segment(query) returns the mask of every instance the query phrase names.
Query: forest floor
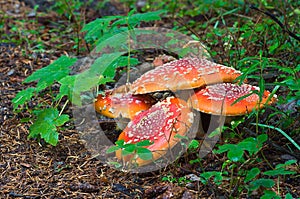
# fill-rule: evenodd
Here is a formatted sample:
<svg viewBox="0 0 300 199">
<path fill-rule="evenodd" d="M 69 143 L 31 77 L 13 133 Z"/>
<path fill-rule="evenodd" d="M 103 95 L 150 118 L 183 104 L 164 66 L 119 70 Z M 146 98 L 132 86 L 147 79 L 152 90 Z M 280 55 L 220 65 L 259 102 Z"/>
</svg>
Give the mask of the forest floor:
<svg viewBox="0 0 300 199">
<path fill-rule="evenodd" d="M 0 43 L 0 92 L 1 96 L 0 109 L 1 116 L 0 147 L 0 198 L 24 198 L 28 199 L 39 198 L 224 198 L 228 198 L 228 192 L 224 192 L 229 186 L 220 187 L 212 182 L 204 186 L 198 181 L 172 182 L 172 178 L 188 179 L 191 175 L 198 176 L 201 171 L 200 166 L 188 164 L 188 160 L 193 158 L 193 155 L 186 154 L 175 163 L 158 171 L 146 173 L 129 173 L 116 170 L 110 167 L 91 155 L 82 141 L 79 134 L 71 123 L 60 133 L 59 144 L 55 147 L 42 143 L 38 143 L 37 140 L 27 139 L 29 132 L 29 127 L 28 123 L 21 122 L 22 118 L 30 117 L 29 112 L 14 113 L 11 101 L 18 92 L 29 87 L 21 82 L 36 70 L 47 65 L 61 55 L 72 53 L 68 51 L 74 43 L 70 43 L 67 36 L 61 41 L 50 40 L 54 33 L 49 32 L 57 22 L 68 26 L 68 20 L 64 21 L 53 12 L 44 12 L 35 24 L 25 20 L 23 24 L 18 24 L 14 19 L 28 18 L 28 12 L 34 15 L 32 7 L 16 1 L 0 1 L 2 11 L 12 17 L 6 18 L 4 28 L 9 35 L 11 26 L 19 27 L 22 33 L 21 25 L 26 29 L 35 29 L 39 26 L 45 26 L 43 37 L 43 42 L 47 49 L 42 52 L 35 52 L 29 49 L 25 38 L 19 45 L 12 42 Z M 263 151 L 264 158 L 268 160 L 268 164 L 275 165 L 294 158 L 285 147 L 287 140 L 272 134 L 272 140 Z M 224 154 L 217 155 L 211 153 L 204 158 L 201 167 L 207 171 L 221 170 L 222 164 L 225 158 Z M 300 197 L 300 178 L 287 178 L 280 180 L 278 186 L 285 187 L 285 191 L 293 193 L 295 197 Z M 102 15 L 91 9 L 86 12 L 86 19 L 91 20 Z M 121 8 L 113 7 L 108 14 L 122 13 Z M 173 176 L 168 180 L 163 182 L 162 177 Z M 39 102 L 30 102 L 28 106 L 32 107 Z M 266 164 L 256 165 L 262 169 Z M 27 35 L 29 40 L 34 39 L 31 35 Z M 254 193 L 253 198 L 257 197 L 258 193 Z M 247 197 L 246 193 L 239 197 Z M 14 38 L 19 40 L 23 38 Z M 59 48 L 56 46 L 60 43 Z"/>
</svg>

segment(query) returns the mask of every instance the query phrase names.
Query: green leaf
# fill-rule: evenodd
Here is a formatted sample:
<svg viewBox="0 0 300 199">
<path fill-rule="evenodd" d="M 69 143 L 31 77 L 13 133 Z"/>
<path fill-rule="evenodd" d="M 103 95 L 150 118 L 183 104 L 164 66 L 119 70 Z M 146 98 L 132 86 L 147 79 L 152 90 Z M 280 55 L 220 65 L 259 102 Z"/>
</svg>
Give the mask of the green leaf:
<svg viewBox="0 0 300 199">
<path fill-rule="evenodd" d="M 122 155 L 125 156 L 133 153 L 136 149 L 136 145 L 134 144 L 125 144 L 123 147 L 122 151 Z"/>
<path fill-rule="evenodd" d="M 81 31 L 82 32 L 86 32 L 85 37 L 84 37 L 87 42 L 94 41 L 95 41 L 102 37 L 105 33 L 110 31 L 110 28 L 109 28 L 111 21 L 122 18 L 124 16 L 109 16 L 107 17 L 99 18 L 85 25 Z"/>
<path fill-rule="evenodd" d="M 236 146 L 234 148 L 230 149 L 227 155 L 230 160 L 234 162 L 236 162 L 242 159 L 244 153 L 244 149 L 243 151 L 240 147 Z"/>
<path fill-rule="evenodd" d="M 209 138 L 213 138 L 213 137 L 221 134 L 223 129 L 222 127 L 219 127 L 217 128 L 208 135 Z"/>
<path fill-rule="evenodd" d="M 129 58 L 126 56 L 120 56 L 115 60 L 107 67 L 103 73 L 103 74 L 105 77 L 109 77 L 114 78 L 115 76 L 116 68 L 121 67 L 128 66 L 128 65 L 132 67 L 138 64 L 138 60 L 135 58 Z"/>
<path fill-rule="evenodd" d="M 56 97 L 55 99 L 56 101 L 60 99 L 65 96 L 67 96 L 69 100 L 73 101 L 72 100 L 72 94 L 74 90 L 74 84 L 76 77 L 77 76 L 67 76 L 58 81 L 61 85 L 60 88 L 59 93 Z"/>
<path fill-rule="evenodd" d="M 208 180 L 212 177 L 214 177 L 214 181 L 217 185 L 221 184 L 222 180 L 223 180 L 222 173 L 223 172 L 213 171 L 208 171 L 210 172 L 205 172 L 201 174 L 200 175 L 201 179 L 200 177 L 201 180 L 200 180 L 203 184 L 207 184 Z"/>
<path fill-rule="evenodd" d="M 19 105 L 23 105 L 27 102 L 35 95 L 35 90 L 36 92 L 35 88 L 29 87 L 31 88 L 28 88 L 19 92 L 12 100 L 12 105 L 13 103 L 14 112 L 18 107 Z"/>
<path fill-rule="evenodd" d="M 118 140 L 114 143 L 118 146 L 123 147 L 125 142 L 124 140 Z"/>
<path fill-rule="evenodd" d="M 82 32 L 83 32 L 87 31 L 87 35 L 90 36 L 96 35 L 94 34 L 102 30 L 103 29 L 101 25 L 98 24 L 100 24 L 110 22 L 114 20 L 122 18 L 122 16 L 106 16 L 108 17 L 98 18 L 91 22 L 87 24 L 85 24 L 81 31 Z"/>
<path fill-rule="evenodd" d="M 250 190 L 254 191 L 252 190 L 257 190 L 258 188 L 262 186 L 263 187 L 270 188 L 275 185 L 275 182 L 273 180 L 269 179 L 259 178 L 261 179 L 258 179 L 254 181 L 250 182 L 250 188 L 249 186 Z"/>
<path fill-rule="evenodd" d="M 140 147 L 141 148 L 137 148 L 137 153 L 139 157 L 143 160 L 151 160 L 153 158 L 152 153 L 149 149 Z"/>
<path fill-rule="evenodd" d="M 42 90 L 49 86 L 50 86 L 56 81 L 58 81 L 68 75 L 70 71 L 70 66 L 72 66 L 77 60 L 76 58 L 72 58 L 65 56 L 61 56 L 61 57 L 49 65 L 36 71 L 24 80 L 25 84 L 26 83 L 32 82 L 38 80 L 37 88 L 37 92 Z"/>
<path fill-rule="evenodd" d="M 96 52 L 100 52 L 105 51 L 105 52 L 110 51 L 119 52 L 123 54 L 124 54 L 133 49 L 138 48 L 140 44 L 141 46 L 142 44 L 143 48 L 150 48 L 154 45 L 152 41 L 147 42 L 143 40 L 142 39 L 143 43 L 141 44 L 137 41 L 137 35 L 141 36 L 139 38 L 146 35 L 156 34 L 158 33 L 153 30 L 138 29 L 135 29 L 131 30 L 126 30 L 122 32 L 109 35 L 105 37 L 103 37 L 96 42 Z M 129 43 L 132 45 L 134 46 L 130 46 Z"/>
<path fill-rule="evenodd" d="M 200 144 L 199 141 L 193 139 L 189 144 L 188 147 L 188 149 L 197 149 L 198 148 Z"/>
<path fill-rule="evenodd" d="M 104 50 L 109 47 L 109 49 L 113 48 L 115 52 L 116 51 L 122 52 L 124 53 L 128 52 L 128 42 L 129 36 L 128 32 L 123 32 L 119 33 L 111 35 L 106 35 L 106 37 L 101 37 L 101 39 L 97 40 L 96 44 L 95 42 L 96 48 L 95 46 L 96 52 L 100 52 Z"/>
<path fill-rule="evenodd" d="M 262 134 L 257 137 L 257 142 L 260 149 L 267 140 L 268 138 L 268 135 L 266 134 Z"/>
<path fill-rule="evenodd" d="M 234 145 L 232 144 L 226 144 L 219 146 L 219 149 L 215 151 L 215 153 L 220 154 L 225 152 L 231 149 L 232 148 L 234 148 Z"/>
<path fill-rule="evenodd" d="M 260 199 L 280 199 L 279 195 L 278 197 L 277 195 L 274 191 L 270 190 L 264 190 L 264 195 L 261 196 Z"/>
<path fill-rule="evenodd" d="M 288 166 L 296 163 L 298 161 L 293 159 L 291 160 L 286 161 L 284 164 L 277 164 L 275 168 L 277 169 L 280 168 Z"/>
<path fill-rule="evenodd" d="M 283 168 L 277 168 L 279 169 L 271 170 L 264 172 L 265 175 L 272 176 L 285 175 L 289 175 L 297 173 L 294 171 L 290 171 L 286 170 Z"/>
<path fill-rule="evenodd" d="M 137 143 L 136 142 L 136 146 L 141 147 L 149 146 L 153 144 L 154 143 L 149 140 L 144 140 L 142 141 L 141 141 Z"/>
<path fill-rule="evenodd" d="M 275 41 L 277 42 L 274 42 L 274 44 L 270 46 L 269 47 L 270 52 L 272 53 L 278 48 L 280 44 L 279 45 L 279 41 Z"/>
<path fill-rule="evenodd" d="M 100 57 L 96 59 L 90 67 L 88 71 L 87 70 L 88 74 L 89 74 L 93 76 L 97 76 L 104 75 L 104 73 L 107 69 L 109 67 L 115 62 L 122 56 L 123 52 L 113 52 L 115 53 L 105 54 L 101 55 Z"/>
<path fill-rule="evenodd" d="M 59 82 L 63 85 L 59 92 L 61 92 L 57 98 L 58 99 L 64 96 L 65 95 L 67 95 L 73 104 L 81 106 L 81 95 L 80 97 L 81 92 L 88 91 L 92 88 L 96 87 L 100 84 L 106 84 L 107 82 L 111 82 L 115 80 L 113 80 L 114 72 L 108 72 L 105 74 L 112 77 L 105 77 L 104 74 L 105 72 L 110 66 L 116 60 L 124 53 L 120 52 L 115 52 L 117 53 L 105 54 L 104 54 L 95 60 L 93 64 L 91 65 L 89 69 L 79 74 L 74 76 L 66 77 Z"/>
<path fill-rule="evenodd" d="M 106 150 L 106 153 L 112 153 L 120 149 L 120 146 L 112 146 Z"/>
<path fill-rule="evenodd" d="M 245 184 L 246 183 L 250 181 L 256 177 L 260 172 L 260 169 L 256 167 L 254 168 L 253 168 L 249 171 L 248 172 L 244 180 Z"/>
<path fill-rule="evenodd" d="M 69 121 L 69 115 L 64 114 L 60 115 L 60 116 L 56 118 L 57 119 L 52 122 L 54 122 L 56 126 L 61 126 L 65 124 L 65 123 Z"/>
<path fill-rule="evenodd" d="M 58 137 L 57 126 L 61 126 L 62 125 L 69 120 L 69 116 L 67 115 L 63 115 L 59 116 L 59 113 L 57 109 L 52 108 L 48 108 L 37 112 L 36 116 L 37 118 L 34 123 L 30 126 L 30 133 L 28 137 L 29 138 L 36 138 L 40 136 L 42 138 L 48 143 L 54 146 L 56 146 L 58 142 Z"/>
<path fill-rule="evenodd" d="M 293 199 L 293 196 L 289 193 L 287 193 L 285 197 L 285 199 Z"/>
<path fill-rule="evenodd" d="M 251 139 L 248 138 L 242 141 L 243 142 L 238 143 L 238 145 L 241 149 L 249 151 L 250 155 L 252 155 L 256 153 L 261 149 L 259 148 L 258 148 L 256 139 L 255 138 L 251 138 Z"/>
<path fill-rule="evenodd" d="M 221 146 L 220 146 L 218 150 L 217 150 L 214 152 L 221 154 L 219 153 L 224 153 L 224 152 L 228 151 L 227 157 L 232 161 L 236 162 L 240 160 L 242 157 L 244 152 L 238 145 L 230 144 L 225 144 Z"/>
<path fill-rule="evenodd" d="M 160 15 L 163 13 L 165 13 L 166 12 L 162 10 L 158 10 L 158 11 L 143 13 L 139 13 L 131 15 L 132 16 L 124 17 L 122 18 L 113 23 L 112 26 L 123 25 L 127 25 L 127 24 L 131 26 L 135 26 L 141 22 L 144 21 L 146 22 L 151 21 L 159 20 L 161 19 Z"/>
</svg>

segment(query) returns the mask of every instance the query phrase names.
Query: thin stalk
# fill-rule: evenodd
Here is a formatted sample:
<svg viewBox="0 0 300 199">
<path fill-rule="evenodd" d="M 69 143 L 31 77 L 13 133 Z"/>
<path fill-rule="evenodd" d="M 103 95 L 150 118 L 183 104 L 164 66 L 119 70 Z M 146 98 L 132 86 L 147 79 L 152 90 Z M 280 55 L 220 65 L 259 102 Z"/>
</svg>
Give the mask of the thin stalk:
<svg viewBox="0 0 300 199">
<path fill-rule="evenodd" d="M 60 117 L 62 113 L 67 105 L 69 101 L 70 100 L 66 100 L 66 101 L 63 106 L 59 114 Z"/>
</svg>

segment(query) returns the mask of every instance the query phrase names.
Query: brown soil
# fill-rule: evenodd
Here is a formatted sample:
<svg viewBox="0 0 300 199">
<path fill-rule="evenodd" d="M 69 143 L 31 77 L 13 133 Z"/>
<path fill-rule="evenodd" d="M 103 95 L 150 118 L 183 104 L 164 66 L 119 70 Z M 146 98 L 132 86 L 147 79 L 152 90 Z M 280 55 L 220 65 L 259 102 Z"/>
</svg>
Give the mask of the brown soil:
<svg viewBox="0 0 300 199">
<path fill-rule="evenodd" d="M 155 172 L 139 174 L 127 173 L 113 169 L 91 155 L 83 143 L 78 132 L 74 128 L 72 123 L 67 124 L 66 128 L 60 131 L 59 143 L 55 148 L 37 140 L 28 140 L 29 124 L 20 120 L 31 117 L 29 112 L 19 109 L 14 113 L 11 101 L 18 92 L 30 86 L 22 84 L 22 81 L 34 71 L 48 64 L 67 51 L 72 43 L 67 44 L 56 49 L 57 41 L 47 40 L 52 35 L 46 27 L 44 37 L 47 44 L 45 52 L 37 53 L 29 49 L 25 41 L 18 45 L 8 41 L 0 44 L 0 92 L 1 96 L 0 109 L 1 118 L 0 145 L 0 198 L 24 198 L 28 199 L 39 198 L 211 198 L 228 197 L 231 192 L 229 183 L 218 186 L 212 182 L 207 185 L 203 185 L 198 181 L 182 183 L 162 181 L 162 176 L 185 177 L 192 174 L 198 176 L 204 171 L 220 171 L 226 156 L 210 154 L 203 159 L 201 163 L 192 165 L 187 162 L 196 158 L 197 152 L 187 154 L 168 167 Z M 261 158 L 267 159 L 260 165 L 255 165 L 263 170 L 290 159 L 299 158 L 299 154 L 291 154 L 285 139 L 276 132 L 270 131 L 270 140 L 261 153 Z M 1 11 L 13 17 L 4 20 L 4 33 L 11 34 L 11 24 L 17 23 L 12 19 L 20 19 L 30 12 L 31 8 L 22 3 L 16 12 L 17 1 L 0 1 Z M 281 188 L 281 195 L 291 192 L 295 198 L 300 197 L 300 180 L 299 175 L 279 179 L 278 183 Z M 39 20 L 38 25 L 53 26 L 50 21 L 57 21 L 61 18 L 53 13 L 46 13 Z M 102 15 L 91 10 L 87 15 L 93 17 Z M 30 109 L 39 103 L 33 100 L 27 105 Z M 251 198 L 255 198 L 261 193 L 255 192 Z M 35 28 L 32 24 L 26 24 L 27 27 Z M 299 172 L 299 168 L 291 168 L 291 169 Z M 245 192 L 240 197 L 248 197 Z M 115 10 L 121 10 L 121 7 L 116 7 Z M 69 39 L 66 35 L 65 42 Z M 45 100 L 49 100 L 46 94 Z M 231 190 L 236 189 L 231 186 Z"/>
</svg>

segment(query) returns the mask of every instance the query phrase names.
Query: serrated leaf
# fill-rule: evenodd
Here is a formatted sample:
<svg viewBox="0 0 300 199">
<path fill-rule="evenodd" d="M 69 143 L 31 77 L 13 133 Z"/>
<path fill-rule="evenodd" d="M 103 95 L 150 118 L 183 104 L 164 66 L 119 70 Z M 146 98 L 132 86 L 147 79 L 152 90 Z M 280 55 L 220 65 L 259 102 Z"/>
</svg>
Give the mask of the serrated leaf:
<svg viewBox="0 0 300 199">
<path fill-rule="evenodd" d="M 34 81 L 38 81 L 37 87 L 37 92 L 42 90 L 51 85 L 56 81 L 58 81 L 68 75 L 70 71 L 70 66 L 72 66 L 77 60 L 76 58 L 72 58 L 65 56 L 61 56 L 61 57 L 49 65 L 36 71 L 24 80 L 25 83 L 33 82 Z"/>
<path fill-rule="evenodd" d="M 59 83 L 61 84 L 60 88 L 59 93 L 54 100 L 58 100 L 65 96 L 69 97 L 68 98 L 72 103 L 72 104 L 80 106 L 82 101 L 81 96 L 81 92 L 87 91 L 94 87 L 98 86 L 100 84 L 104 84 L 108 82 L 113 82 L 112 78 L 107 78 L 94 76 L 93 78 L 89 77 L 91 75 L 86 72 L 82 72 L 84 73 L 72 76 L 68 76 L 60 80 Z M 76 83 L 76 88 L 75 86 Z"/>
<path fill-rule="evenodd" d="M 144 21 L 149 22 L 147 21 L 151 21 L 160 20 L 161 19 L 160 15 L 166 11 L 160 10 L 157 11 L 144 13 L 139 13 L 131 15 L 132 16 L 124 17 L 122 18 L 113 23 L 112 26 L 123 25 L 135 26 L 141 22 Z"/>
<path fill-rule="evenodd" d="M 127 56 L 120 56 L 115 60 L 107 67 L 103 73 L 104 76 L 114 78 L 115 76 L 116 69 L 119 67 L 122 67 L 130 65 L 131 67 L 136 65 L 138 64 L 138 60 L 135 58 L 129 58 L 129 60 Z"/>
<path fill-rule="evenodd" d="M 57 109 L 52 108 L 48 108 L 37 112 L 37 118 L 34 123 L 30 126 L 30 133 L 28 137 L 29 138 L 35 138 L 39 136 L 45 140 L 48 143 L 54 146 L 56 146 L 58 142 L 58 135 L 57 128 L 58 124 L 60 126 L 64 124 L 69 119 L 68 116 L 64 115 L 59 116 L 59 113 Z"/>
<path fill-rule="evenodd" d="M 104 74 L 104 73 L 107 69 L 112 64 L 120 58 L 124 53 L 122 52 L 113 52 L 115 53 L 105 54 L 104 54 L 95 60 L 94 62 L 90 67 L 88 71 L 89 71 L 88 73 L 93 76 L 99 76 Z"/>
<path fill-rule="evenodd" d="M 127 32 L 124 32 L 120 33 L 112 35 L 106 35 L 102 37 L 95 43 L 96 47 L 95 46 L 96 52 L 100 52 L 106 50 L 107 47 L 115 49 L 114 51 L 116 51 L 117 50 L 125 53 L 128 52 L 128 39 L 129 37 Z"/>
<path fill-rule="evenodd" d="M 135 29 L 129 31 L 128 29 L 119 33 L 110 35 L 106 35 L 100 39 L 96 42 L 96 52 L 100 52 L 104 51 L 107 52 L 108 50 L 116 52 L 120 52 L 124 54 L 133 49 L 136 49 L 142 46 L 144 48 L 153 47 L 153 43 L 150 39 L 148 43 L 147 41 L 146 43 L 144 39 L 142 39 L 143 43 L 142 44 L 137 41 L 137 36 L 141 37 L 145 35 L 153 34 L 157 34 L 158 33 L 153 30 L 137 29 Z M 129 42 L 131 45 L 133 46 L 129 46 Z"/>
<path fill-rule="evenodd" d="M 56 101 L 60 99 L 65 96 L 67 96 L 69 100 L 73 101 L 72 100 L 72 94 L 74 90 L 74 84 L 76 77 L 77 76 L 67 76 L 58 81 L 60 84 L 61 85 L 60 88 L 59 92 L 55 99 Z"/>
<path fill-rule="evenodd" d="M 256 167 L 254 168 L 253 168 L 249 171 L 248 172 L 244 180 L 245 183 L 249 182 L 249 181 L 254 179 L 260 172 L 260 169 Z"/>
<path fill-rule="evenodd" d="M 122 16 L 109 16 L 107 17 L 99 18 L 85 25 L 81 31 L 82 32 L 86 32 L 85 37 L 84 37 L 87 42 L 94 41 L 95 41 L 102 37 L 106 32 L 110 31 L 109 27 L 111 22 L 112 21 L 122 18 Z"/>
<path fill-rule="evenodd" d="M 122 18 L 124 16 L 106 16 L 108 17 L 98 18 L 91 22 L 87 24 L 85 24 L 81 31 L 82 32 L 86 32 L 84 31 L 91 32 L 91 35 L 94 35 L 94 33 L 99 31 L 103 28 L 99 24 L 113 21 L 114 20 Z"/>
<path fill-rule="evenodd" d="M 140 147 L 141 148 L 137 148 L 137 153 L 140 159 L 141 158 L 143 160 L 149 160 L 153 158 L 152 153 L 149 149 Z"/>
<path fill-rule="evenodd" d="M 12 100 L 12 102 L 14 110 L 15 110 L 19 107 L 17 106 L 23 105 L 27 102 L 34 96 L 35 92 L 35 88 L 31 87 L 29 88 L 28 88 L 19 92 Z"/>
<path fill-rule="evenodd" d="M 65 124 L 65 123 L 69 121 L 69 115 L 63 114 L 59 116 L 59 118 L 58 116 L 56 120 L 54 120 L 55 125 L 57 126 L 61 126 Z"/>
</svg>

